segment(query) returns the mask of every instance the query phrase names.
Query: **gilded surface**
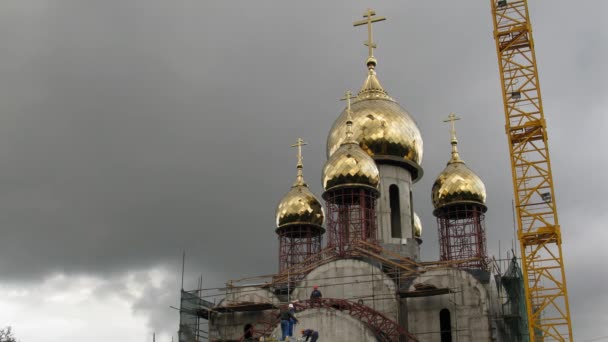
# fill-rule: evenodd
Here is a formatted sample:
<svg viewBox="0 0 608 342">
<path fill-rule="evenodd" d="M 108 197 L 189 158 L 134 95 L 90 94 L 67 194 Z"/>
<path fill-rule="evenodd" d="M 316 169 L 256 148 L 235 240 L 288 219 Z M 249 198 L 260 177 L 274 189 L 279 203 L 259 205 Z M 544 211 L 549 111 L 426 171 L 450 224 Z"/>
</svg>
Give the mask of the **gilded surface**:
<svg viewBox="0 0 608 342">
<path fill-rule="evenodd" d="M 452 204 L 462 202 L 477 202 L 485 205 L 486 195 L 486 191 L 485 186 L 481 179 L 460 160 L 456 161 L 451 160 L 446 167 L 436 180 L 432 189 L 432 201 L 435 208 L 438 208 L 448 204 Z"/>
<path fill-rule="evenodd" d="M 342 144 L 331 156 L 326 163 L 323 170 L 323 186 L 326 191 L 337 186 L 350 184 L 370 186 L 377 189 L 379 182 L 379 171 L 373 159 L 366 153 L 355 143 L 355 142 Z"/>
<path fill-rule="evenodd" d="M 398 157 L 420 165 L 422 158 L 423 144 L 419 129 L 414 121 L 406 111 L 398 104 L 392 100 L 380 97 L 374 98 L 370 91 L 367 96 L 372 98 L 361 100 L 361 93 L 357 101 L 352 104 L 353 139 L 359 142 L 361 148 L 371 156 L 380 156 L 384 155 Z M 335 122 L 329 133 L 327 143 L 327 153 L 330 157 L 346 139 L 346 124 L 347 116 L 345 109 Z"/>
<path fill-rule="evenodd" d="M 324 221 L 324 213 L 323 208 L 320 202 L 312 193 L 305 184 L 301 185 L 294 185 L 288 193 L 283 197 L 278 206 L 276 212 L 276 223 L 278 228 L 287 224 L 311 224 L 319 226 L 322 226 Z"/>
<path fill-rule="evenodd" d="M 422 226 L 421 221 L 417 213 L 414 213 L 414 237 L 419 238 L 421 237 L 422 233 Z"/>
</svg>

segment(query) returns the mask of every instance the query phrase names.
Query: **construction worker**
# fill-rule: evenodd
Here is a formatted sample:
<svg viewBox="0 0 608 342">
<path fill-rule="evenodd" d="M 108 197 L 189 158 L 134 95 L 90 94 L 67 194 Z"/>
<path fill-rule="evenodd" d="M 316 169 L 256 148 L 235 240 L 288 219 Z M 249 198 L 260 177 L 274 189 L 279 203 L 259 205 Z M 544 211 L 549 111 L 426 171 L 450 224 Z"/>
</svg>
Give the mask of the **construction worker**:
<svg viewBox="0 0 608 342">
<path fill-rule="evenodd" d="M 298 321 L 289 309 L 291 309 L 289 307 L 280 312 L 277 316 L 277 318 L 280 318 L 280 323 L 282 335 L 281 341 L 285 341 L 287 336 L 289 335 L 289 331 L 290 321 L 292 319 L 297 323 Z M 289 305 L 293 307 L 293 303 Z"/>
<path fill-rule="evenodd" d="M 295 318 L 292 318 L 290 320 L 288 336 L 290 336 L 291 337 L 295 335 L 293 334 L 294 326 L 296 323 Z M 291 302 L 288 306 L 288 309 L 291 313 L 295 317 L 295 309 L 293 304 Z"/>
<path fill-rule="evenodd" d="M 314 285 L 313 287 L 313 291 L 311 292 L 310 299 L 318 299 L 322 298 L 322 294 L 318 289 L 318 285 Z"/>
<path fill-rule="evenodd" d="M 304 341 L 308 342 L 310 338 L 310 342 L 316 342 L 319 337 L 319 333 L 318 332 L 311 329 L 306 329 L 301 331 L 303 339 L 304 338 L 305 338 Z"/>
</svg>

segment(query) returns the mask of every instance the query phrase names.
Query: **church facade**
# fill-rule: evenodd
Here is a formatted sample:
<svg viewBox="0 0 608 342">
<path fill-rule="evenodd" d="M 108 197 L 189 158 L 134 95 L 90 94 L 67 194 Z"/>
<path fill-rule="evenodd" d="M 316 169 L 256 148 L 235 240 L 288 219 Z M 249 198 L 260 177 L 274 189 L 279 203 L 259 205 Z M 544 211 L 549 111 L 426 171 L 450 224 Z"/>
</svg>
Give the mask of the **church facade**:
<svg viewBox="0 0 608 342">
<path fill-rule="evenodd" d="M 253 285 L 228 284 L 225 298 L 218 303 L 201 302 L 201 316 L 208 321 L 208 338 L 212 341 L 269 341 L 280 336 L 280 325 L 276 314 L 292 302 L 298 322 L 294 336 L 303 328 L 318 330 L 322 341 L 423 341 L 427 342 L 470 341 L 526 341 L 521 305 L 520 275 L 515 260 L 511 265 L 508 277 L 495 271 L 486 253 L 485 228 L 486 190 L 481 178 L 461 159 L 454 124 L 458 118 L 453 114 L 447 119 L 451 124 L 451 156 L 444 171 L 438 176 L 431 190 L 439 232 L 440 259 L 424 262 L 420 258 L 422 226 L 414 210 L 412 188 L 422 177 L 423 140 L 414 119 L 382 86 L 376 73 L 377 61 L 373 54 L 372 23 L 383 20 L 370 9 L 356 25 L 367 25 L 369 55 L 366 61 L 367 74 L 359 93 L 345 95 L 346 106 L 329 131 L 327 142 L 327 161 L 323 169 L 324 204 L 310 190 L 304 179 L 301 152 L 302 140 L 298 139 L 297 179 L 276 208 L 276 231 L 279 241 L 279 272 L 268 281 Z M 180 341 L 191 341 L 186 327 L 180 325 Z M 310 299 L 310 293 L 316 285 L 322 293 L 322 299 Z"/>
</svg>

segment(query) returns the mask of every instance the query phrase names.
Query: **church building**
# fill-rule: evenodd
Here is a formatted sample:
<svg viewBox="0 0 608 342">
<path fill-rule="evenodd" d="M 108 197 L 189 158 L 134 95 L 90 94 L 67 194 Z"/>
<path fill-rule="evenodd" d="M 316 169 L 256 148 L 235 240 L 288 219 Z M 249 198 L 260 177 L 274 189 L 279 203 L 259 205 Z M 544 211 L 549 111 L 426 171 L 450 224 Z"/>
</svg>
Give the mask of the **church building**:
<svg viewBox="0 0 608 342">
<path fill-rule="evenodd" d="M 413 187 L 422 177 L 423 140 L 415 120 L 383 87 L 376 72 L 378 62 L 374 56 L 372 24 L 386 19 L 369 10 L 355 26 L 365 25 L 368 30 L 368 55 L 362 87 L 356 95 L 346 92 L 344 109 L 337 117 L 327 136 L 327 160 L 322 171 L 323 193 L 317 196 L 311 192 L 304 178 L 302 158 L 303 139 L 297 139 L 298 161 L 295 182 L 279 202 L 276 211 L 276 235 L 279 241 L 277 274 L 254 285 L 229 281 L 223 300 L 213 303 L 197 297 L 196 305 L 185 308 L 184 303 L 196 296 L 182 290 L 182 313 L 180 323 L 180 341 L 199 341 L 186 321 L 191 317 L 208 322 L 208 341 L 270 341 L 280 339 L 281 331 L 277 314 L 292 303 L 299 321 L 294 334 L 298 338 L 301 327 L 319 331 L 320 341 L 416 341 L 427 342 L 528 341 L 521 273 L 514 259 L 502 274 L 487 255 L 485 233 L 486 189 L 482 180 L 464 160 L 467 151 L 459 151 L 455 123 L 459 118 L 453 113 L 448 116 L 451 137 L 450 146 L 445 143 L 447 164 L 430 189 L 439 238 L 439 260 L 424 261 L 420 257 L 422 226 L 414 207 Z M 322 292 L 322 298 L 309 298 L 314 286 Z"/>
</svg>

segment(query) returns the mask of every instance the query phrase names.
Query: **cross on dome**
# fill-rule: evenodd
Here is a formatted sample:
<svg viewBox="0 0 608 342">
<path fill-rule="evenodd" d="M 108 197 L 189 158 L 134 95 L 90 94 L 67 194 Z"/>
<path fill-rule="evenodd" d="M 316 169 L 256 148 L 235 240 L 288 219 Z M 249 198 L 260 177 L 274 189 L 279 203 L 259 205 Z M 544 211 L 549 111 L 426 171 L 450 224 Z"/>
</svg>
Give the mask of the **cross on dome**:
<svg viewBox="0 0 608 342">
<path fill-rule="evenodd" d="M 302 138 L 298 138 L 296 143 L 291 145 L 291 147 L 297 147 L 297 179 L 295 184 L 293 185 L 305 185 L 303 178 L 303 165 L 302 146 L 309 144 L 305 142 Z"/>
<path fill-rule="evenodd" d="M 347 110 L 346 108 L 347 116 L 347 122 L 346 120 L 347 127 L 347 131 L 346 133 L 347 137 L 347 141 L 353 140 L 352 139 L 353 134 L 352 130 L 352 126 L 353 122 L 352 123 L 351 106 L 351 99 L 357 98 L 354 96 L 350 90 L 345 91 L 345 96 L 340 100 L 346 100 L 347 102 Z"/>
<path fill-rule="evenodd" d="M 462 161 L 459 156 L 459 153 L 457 147 L 458 141 L 456 136 L 455 121 L 460 120 L 460 118 L 456 116 L 454 112 L 450 113 L 447 119 L 443 120 L 443 122 L 450 122 L 451 127 L 450 128 L 451 138 L 452 152 L 452 157 L 450 161 L 447 163 L 462 162 Z"/>
<path fill-rule="evenodd" d="M 368 47 L 368 57 L 367 64 L 369 68 L 374 68 L 376 65 L 376 61 L 373 54 L 373 50 L 378 47 L 373 41 L 373 36 L 372 23 L 378 22 L 386 20 L 386 17 L 373 17 L 377 14 L 372 9 L 368 9 L 362 16 L 367 19 L 353 22 L 354 27 L 365 25 L 367 25 L 368 31 L 368 40 L 363 44 Z"/>
</svg>

